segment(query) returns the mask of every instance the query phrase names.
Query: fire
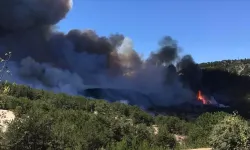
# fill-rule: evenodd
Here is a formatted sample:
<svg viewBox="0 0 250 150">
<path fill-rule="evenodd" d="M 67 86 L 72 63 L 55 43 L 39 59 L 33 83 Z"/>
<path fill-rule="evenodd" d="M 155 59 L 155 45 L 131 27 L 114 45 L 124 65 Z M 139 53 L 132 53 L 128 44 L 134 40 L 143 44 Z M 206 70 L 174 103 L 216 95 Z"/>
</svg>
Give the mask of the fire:
<svg viewBox="0 0 250 150">
<path fill-rule="evenodd" d="M 197 94 L 197 99 L 203 103 L 204 104 L 208 104 L 208 100 L 206 98 L 202 93 L 200 90 L 199 90 Z"/>
</svg>

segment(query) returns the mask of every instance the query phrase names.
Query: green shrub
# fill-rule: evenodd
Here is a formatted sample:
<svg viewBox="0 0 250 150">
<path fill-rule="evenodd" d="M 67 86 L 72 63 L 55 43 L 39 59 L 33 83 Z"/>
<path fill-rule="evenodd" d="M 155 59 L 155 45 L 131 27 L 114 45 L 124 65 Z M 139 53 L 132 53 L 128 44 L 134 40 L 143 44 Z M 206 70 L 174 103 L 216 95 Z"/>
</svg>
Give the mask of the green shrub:
<svg viewBox="0 0 250 150">
<path fill-rule="evenodd" d="M 51 130 L 52 120 L 50 120 L 48 115 L 46 113 L 39 110 L 32 110 L 31 112 L 21 118 L 17 118 L 13 121 L 10 124 L 7 131 L 4 136 L 5 141 L 4 139 L 5 147 L 8 149 L 24 149 L 28 150 L 35 149 L 45 149 L 49 147 L 49 144 L 51 140 Z"/>
<path fill-rule="evenodd" d="M 202 147 L 206 147 L 209 146 L 209 142 L 207 139 L 209 136 L 214 126 L 215 125 L 229 115 L 230 114 L 228 114 L 224 112 L 216 112 L 214 113 L 205 113 L 198 117 L 194 123 L 190 127 L 189 134 L 188 132 L 187 144 L 194 148 Z"/>
<path fill-rule="evenodd" d="M 241 118 L 241 117 L 234 115 L 230 115 L 232 116 L 228 116 L 216 125 L 215 125 L 209 138 L 210 144 L 213 148 L 213 149 L 220 150 L 227 150 L 231 149 L 240 150 L 249 150 L 250 148 L 250 130 L 249 123 Z"/>
<path fill-rule="evenodd" d="M 188 133 L 189 127 L 190 125 L 184 120 L 179 119 L 178 117 L 170 116 L 164 116 L 160 115 L 155 118 L 156 124 L 161 125 L 162 125 L 166 128 L 169 133 L 176 134 L 186 135 Z"/>
<path fill-rule="evenodd" d="M 152 125 L 154 123 L 154 119 L 151 115 L 146 112 L 141 110 L 140 108 L 136 106 L 132 106 L 131 109 L 131 119 L 133 119 L 135 124 L 138 124 L 143 123 L 147 125 Z"/>
<path fill-rule="evenodd" d="M 131 138 L 132 143 L 127 141 L 127 140 L 125 137 L 122 141 L 113 143 L 108 146 L 107 149 L 108 150 L 167 150 L 167 148 L 165 148 L 162 146 L 151 145 L 148 141 L 136 142 L 136 138 L 134 136 L 132 140 Z"/>
<path fill-rule="evenodd" d="M 177 146 L 177 142 L 174 136 L 172 136 L 174 135 L 168 132 L 168 128 L 165 127 L 167 126 L 159 126 L 158 129 L 159 127 L 159 131 L 158 133 L 155 137 L 154 141 L 154 145 L 159 146 L 163 146 L 164 148 L 168 148 L 172 149 L 176 147 Z"/>
<path fill-rule="evenodd" d="M 197 126 L 201 126 L 202 127 L 206 130 L 209 130 L 216 124 L 220 121 L 224 119 L 224 118 L 230 114 L 223 112 L 215 112 L 213 113 L 205 113 L 201 115 L 196 119 L 195 123 Z"/>
<path fill-rule="evenodd" d="M 116 112 L 119 112 L 119 114 L 125 116 L 125 117 L 129 117 L 130 116 L 132 112 L 131 111 L 131 107 L 128 105 L 118 102 L 113 102 L 115 103 L 111 103 L 113 104 L 111 105 L 113 110 Z"/>
<path fill-rule="evenodd" d="M 10 96 L 3 94 L 1 94 L 0 97 L 0 109 L 8 109 L 6 110 L 10 109 L 14 109 L 16 107 L 16 103 L 18 102 L 15 102 L 19 100 L 15 97 L 11 96 Z"/>
</svg>

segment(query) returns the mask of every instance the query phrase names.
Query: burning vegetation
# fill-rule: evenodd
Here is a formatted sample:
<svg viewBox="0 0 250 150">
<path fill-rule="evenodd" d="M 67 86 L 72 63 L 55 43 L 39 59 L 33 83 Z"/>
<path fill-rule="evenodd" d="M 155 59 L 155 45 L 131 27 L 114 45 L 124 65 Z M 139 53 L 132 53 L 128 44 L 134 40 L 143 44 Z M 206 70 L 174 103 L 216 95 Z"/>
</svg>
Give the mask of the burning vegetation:
<svg viewBox="0 0 250 150">
<path fill-rule="evenodd" d="M 203 95 L 203 94 L 200 89 L 197 94 L 197 98 L 199 102 L 200 101 L 203 105 L 204 103 L 204 105 L 209 104 L 209 100 L 204 96 L 206 95 Z"/>
<path fill-rule="evenodd" d="M 198 90 L 197 95 L 197 97 L 196 95 L 198 101 L 201 103 L 203 104 L 201 105 L 208 105 L 216 107 L 221 107 L 219 108 L 226 107 L 230 107 L 223 104 L 220 104 L 220 103 L 216 101 L 216 99 L 212 96 L 205 95 L 201 90 Z"/>
</svg>

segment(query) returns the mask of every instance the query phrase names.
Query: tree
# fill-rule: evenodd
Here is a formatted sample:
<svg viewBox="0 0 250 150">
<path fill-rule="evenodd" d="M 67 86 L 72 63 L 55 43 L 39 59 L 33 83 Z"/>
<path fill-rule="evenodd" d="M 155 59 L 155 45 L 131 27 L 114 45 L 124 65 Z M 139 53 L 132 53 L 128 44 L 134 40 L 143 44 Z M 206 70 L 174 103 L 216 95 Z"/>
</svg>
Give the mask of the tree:
<svg viewBox="0 0 250 150">
<path fill-rule="evenodd" d="M 209 140 L 210 144 L 214 149 L 223 150 L 235 149 L 236 150 L 246 150 L 250 149 L 250 132 L 249 123 L 245 120 L 235 114 L 233 115 L 228 116 L 216 125 L 214 127 L 210 136 L 209 135 Z"/>
</svg>

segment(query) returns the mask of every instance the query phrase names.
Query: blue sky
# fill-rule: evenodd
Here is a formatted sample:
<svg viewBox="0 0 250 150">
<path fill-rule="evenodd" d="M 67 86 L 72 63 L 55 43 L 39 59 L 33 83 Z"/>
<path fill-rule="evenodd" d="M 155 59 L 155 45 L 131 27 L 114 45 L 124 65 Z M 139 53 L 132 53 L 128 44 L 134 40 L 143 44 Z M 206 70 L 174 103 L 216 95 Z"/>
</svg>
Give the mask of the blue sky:
<svg viewBox="0 0 250 150">
<path fill-rule="evenodd" d="M 140 0 L 74 0 L 73 8 L 64 20 L 59 23 L 59 30 L 66 32 L 73 28 L 82 29 L 93 29 L 100 35 L 108 35 L 111 33 L 121 33 L 127 36 L 133 40 L 135 49 L 146 56 L 152 51 L 157 50 L 158 46 L 157 43 L 164 35 L 168 35 L 177 40 L 179 44 L 183 49 L 183 54 L 191 54 L 196 62 L 203 62 L 227 59 L 250 58 L 250 0 L 220 0 L 222 1 L 213 0 Z"/>
</svg>

